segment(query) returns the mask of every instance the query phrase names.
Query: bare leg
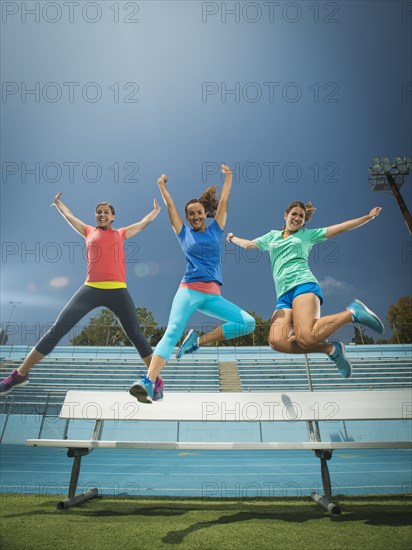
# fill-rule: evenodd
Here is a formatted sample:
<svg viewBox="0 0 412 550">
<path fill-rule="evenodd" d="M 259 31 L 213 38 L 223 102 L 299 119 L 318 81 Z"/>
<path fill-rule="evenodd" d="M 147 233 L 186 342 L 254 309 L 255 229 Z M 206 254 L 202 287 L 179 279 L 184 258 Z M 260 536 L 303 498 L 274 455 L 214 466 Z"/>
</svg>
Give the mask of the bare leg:
<svg viewBox="0 0 412 550">
<path fill-rule="evenodd" d="M 280 352 L 293 354 L 314 353 L 323 353 L 330 354 L 333 348 L 332 344 L 321 342 L 308 349 L 304 349 L 297 344 L 294 329 L 294 322 L 293 311 L 290 309 L 278 309 L 273 315 L 269 335 L 269 345 L 275 350 Z"/>
<path fill-rule="evenodd" d="M 224 340 L 226 340 L 225 339 L 221 325 L 220 325 L 208 333 L 201 336 L 200 335 L 199 341 L 199 345 L 202 346 L 214 342 L 220 342 Z"/>
<path fill-rule="evenodd" d="M 153 354 L 149 354 L 151 355 L 144 357 L 146 358 L 142 358 L 143 361 L 147 368 L 151 367 L 150 366 L 151 360 L 153 356 Z"/>
<path fill-rule="evenodd" d="M 166 360 L 162 357 L 158 355 L 154 354 L 153 353 L 152 358 L 147 375 L 152 381 L 156 380 L 164 366 L 166 365 Z"/>
<path fill-rule="evenodd" d="M 340 328 L 346 324 L 352 322 L 352 315 L 350 311 L 346 310 L 336 314 L 320 317 L 320 305 L 318 297 L 312 293 L 307 293 L 296 297 L 293 302 L 293 323 L 296 340 L 299 346 L 307 350 L 311 349 L 318 344 L 326 339 Z"/>
<path fill-rule="evenodd" d="M 28 374 L 32 367 L 38 363 L 39 361 L 45 357 L 46 356 L 40 353 L 34 348 L 31 351 L 24 360 L 20 367 L 17 369 L 19 374 L 24 376 Z"/>
</svg>

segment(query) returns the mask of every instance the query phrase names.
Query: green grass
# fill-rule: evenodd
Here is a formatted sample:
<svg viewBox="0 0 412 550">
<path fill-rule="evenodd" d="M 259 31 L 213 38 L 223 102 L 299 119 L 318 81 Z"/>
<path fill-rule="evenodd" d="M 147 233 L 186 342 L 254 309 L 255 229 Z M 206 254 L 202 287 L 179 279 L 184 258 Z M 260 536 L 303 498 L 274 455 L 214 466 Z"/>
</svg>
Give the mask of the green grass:
<svg viewBox="0 0 412 550">
<path fill-rule="evenodd" d="M 87 550 L 100 549 L 137 550 L 146 548 L 154 550 L 158 548 L 207 549 L 237 549 L 246 550 L 301 549 L 332 550 L 337 549 L 410 550 L 412 546 L 412 498 L 408 495 L 393 497 L 343 497 L 337 500 L 342 509 L 341 516 L 332 516 L 309 499 L 214 500 L 104 497 L 90 501 L 65 511 L 57 511 L 56 506 L 59 496 L 23 495 L 4 495 L 0 496 L 1 525 L 0 544 L 1 550 L 25 550 L 54 548 L 60 550 L 79 548 Z"/>
</svg>

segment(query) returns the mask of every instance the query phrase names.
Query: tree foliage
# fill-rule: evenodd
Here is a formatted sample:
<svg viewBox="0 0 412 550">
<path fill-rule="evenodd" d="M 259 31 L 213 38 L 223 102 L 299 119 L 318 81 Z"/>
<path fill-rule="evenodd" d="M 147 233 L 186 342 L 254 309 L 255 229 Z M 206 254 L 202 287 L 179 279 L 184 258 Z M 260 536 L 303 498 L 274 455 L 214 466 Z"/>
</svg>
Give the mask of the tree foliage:
<svg viewBox="0 0 412 550">
<path fill-rule="evenodd" d="M 389 341 L 391 343 L 398 343 L 403 344 L 408 343 L 412 343 L 412 296 L 407 295 L 400 298 L 397 303 L 389 306 L 387 320 L 393 331 L 393 335 Z"/>
<path fill-rule="evenodd" d="M 91 318 L 88 324 L 84 327 L 80 333 L 71 340 L 72 345 L 115 346 L 123 345 L 130 346 L 131 342 L 123 331 L 116 317 L 110 310 L 105 308 L 96 316 Z M 135 309 L 142 331 L 148 339 L 151 346 L 156 345 L 164 333 L 164 329 L 159 327 L 151 311 L 142 306 Z"/>
<path fill-rule="evenodd" d="M 375 340 L 371 337 L 365 334 L 365 329 L 360 327 L 359 325 L 355 324 L 354 327 L 354 336 L 351 341 L 355 344 L 360 345 L 365 345 L 374 344 Z"/>
<path fill-rule="evenodd" d="M 78 345 L 113 346 L 124 345 L 129 346 L 131 344 L 118 322 L 114 314 L 109 309 L 104 309 L 96 316 L 91 318 L 89 322 L 80 333 L 71 340 L 71 344 Z M 365 329 L 355 325 L 352 342 L 356 344 L 412 343 L 412 296 L 407 295 L 400 298 L 397 303 L 389 306 L 387 320 L 393 332 L 393 336 L 388 340 L 376 340 L 364 333 Z M 221 342 L 220 346 L 268 346 L 268 337 L 270 326 L 270 319 L 265 320 L 253 312 L 248 312 L 256 319 L 256 329 L 253 333 L 229 340 Z M 159 327 L 151 311 L 143 307 L 137 307 L 136 312 L 140 325 L 150 344 L 154 346 L 159 342 L 165 331 L 166 327 Z M 204 325 L 206 332 L 212 330 L 213 326 L 209 323 Z M 204 334 L 203 330 L 196 329 L 200 334 Z"/>
</svg>

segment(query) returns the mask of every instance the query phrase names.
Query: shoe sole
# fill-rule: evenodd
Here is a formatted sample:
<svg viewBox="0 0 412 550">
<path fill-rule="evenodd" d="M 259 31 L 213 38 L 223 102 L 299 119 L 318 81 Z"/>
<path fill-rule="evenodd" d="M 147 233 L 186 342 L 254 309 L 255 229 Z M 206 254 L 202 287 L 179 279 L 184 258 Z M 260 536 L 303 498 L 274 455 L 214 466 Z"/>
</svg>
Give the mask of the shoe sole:
<svg viewBox="0 0 412 550">
<path fill-rule="evenodd" d="M 361 324 L 363 324 L 367 326 L 376 332 L 380 334 L 383 334 L 385 330 L 383 324 L 377 315 L 371 310 L 362 302 L 360 300 L 356 300 L 355 303 L 359 304 L 366 312 L 366 313 L 370 315 L 375 322 L 377 326 L 373 326 L 370 324 L 363 322 L 355 321 Z M 352 312 L 355 317 L 356 317 L 356 313 Z"/>
<path fill-rule="evenodd" d="M 128 390 L 131 395 L 136 398 L 139 402 L 151 404 L 152 403 L 152 399 L 149 395 L 146 389 L 139 385 L 134 385 Z"/>
<path fill-rule="evenodd" d="M 0 393 L 0 395 L 7 395 L 13 391 L 15 389 L 21 387 L 23 387 L 29 384 L 29 380 L 27 380 L 25 381 L 14 385 L 9 389 L 5 391 Z"/>
<path fill-rule="evenodd" d="M 189 339 L 194 331 L 195 330 L 191 329 L 190 330 L 183 341 L 176 355 L 176 359 L 178 359 L 179 360 L 184 354 L 183 348 L 186 343 Z"/>
</svg>

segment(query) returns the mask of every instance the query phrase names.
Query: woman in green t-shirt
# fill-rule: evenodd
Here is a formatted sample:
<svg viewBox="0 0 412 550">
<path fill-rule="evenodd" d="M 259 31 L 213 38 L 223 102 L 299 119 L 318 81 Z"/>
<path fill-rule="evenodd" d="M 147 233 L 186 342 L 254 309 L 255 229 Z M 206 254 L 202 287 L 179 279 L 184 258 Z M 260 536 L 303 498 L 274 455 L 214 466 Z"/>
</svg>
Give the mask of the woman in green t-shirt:
<svg viewBox="0 0 412 550">
<path fill-rule="evenodd" d="M 379 317 L 358 300 L 354 300 L 344 311 L 323 317 L 320 316 L 320 307 L 323 302 L 322 291 L 308 264 L 308 257 L 311 249 L 315 243 L 334 237 L 339 234 L 359 227 L 375 218 L 381 211 L 380 207 L 373 208 L 368 215 L 320 229 L 308 229 L 304 227 L 305 222 L 310 220 L 315 210 L 310 202 L 306 205 L 296 200 L 288 206 L 284 214 L 285 224 L 283 230 L 273 230 L 266 234 L 253 240 L 238 238 L 232 233 L 228 233 L 227 240 L 243 248 L 255 248 L 269 252 L 273 276 L 278 299 L 272 317 L 268 343 L 276 351 L 295 354 L 316 352 L 325 353 L 334 361 L 343 377 L 347 378 L 351 376 L 352 368 L 345 351 L 343 342 L 326 342 L 325 340 L 345 324 L 353 322 L 365 325 L 380 333 L 384 333 L 384 327 Z"/>
</svg>

